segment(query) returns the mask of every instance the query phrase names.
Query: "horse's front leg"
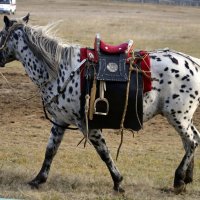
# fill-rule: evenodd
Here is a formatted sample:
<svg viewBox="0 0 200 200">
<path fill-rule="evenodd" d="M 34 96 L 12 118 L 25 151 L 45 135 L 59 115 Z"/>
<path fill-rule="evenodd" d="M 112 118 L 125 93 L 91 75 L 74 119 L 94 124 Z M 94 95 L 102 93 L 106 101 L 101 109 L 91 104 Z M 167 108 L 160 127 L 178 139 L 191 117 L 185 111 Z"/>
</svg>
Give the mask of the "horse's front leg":
<svg viewBox="0 0 200 200">
<path fill-rule="evenodd" d="M 120 184 L 123 179 L 112 158 L 109 151 L 104 138 L 103 138 L 102 134 L 100 130 L 92 129 L 89 133 L 89 139 L 95 148 L 97 152 L 101 158 L 106 164 L 109 170 L 114 183 L 114 185 L 113 189 L 118 192 L 124 192 L 124 191 L 120 186 Z"/>
<path fill-rule="evenodd" d="M 31 181 L 28 183 L 33 187 L 38 188 L 39 186 L 39 184 L 46 182 L 50 168 L 52 161 L 54 157 L 55 156 L 59 146 L 62 140 L 64 133 L 65 129 L 55 126 L 54 125 L 51 129 L 50 138 L 49 136 L 48 144 L 46 149 L 45 158 L 43 162 L 42 168 L 41 169 L 37 176 Z"/>
</svg>

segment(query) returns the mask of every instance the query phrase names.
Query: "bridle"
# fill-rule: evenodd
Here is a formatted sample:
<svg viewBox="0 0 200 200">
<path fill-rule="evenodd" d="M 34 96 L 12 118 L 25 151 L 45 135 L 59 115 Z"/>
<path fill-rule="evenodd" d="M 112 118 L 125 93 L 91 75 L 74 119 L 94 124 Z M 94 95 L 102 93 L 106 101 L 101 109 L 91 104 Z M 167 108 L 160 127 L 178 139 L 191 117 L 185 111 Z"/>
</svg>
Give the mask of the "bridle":
<svg viewBox="0 0 200 200">
<path fill-rule="evenodd" d="M 8 30 L 5 30 L 0 32 L 1 38 L 4 38 L 4 40 L 0 42 L 3 44 L 0 46 L 0 51 L 5 49 L 6 47 L 6 43 L 7 45 L 8 40 L 15 29 L 16 31 L 16 28 L 21 27 L 22 27 L 25 25 L 17 23 L 15 24 L 13 24 L 10 28 L 9 26 Z M 6 31 L 6 35 L 5 33 Z"/>
</svg>

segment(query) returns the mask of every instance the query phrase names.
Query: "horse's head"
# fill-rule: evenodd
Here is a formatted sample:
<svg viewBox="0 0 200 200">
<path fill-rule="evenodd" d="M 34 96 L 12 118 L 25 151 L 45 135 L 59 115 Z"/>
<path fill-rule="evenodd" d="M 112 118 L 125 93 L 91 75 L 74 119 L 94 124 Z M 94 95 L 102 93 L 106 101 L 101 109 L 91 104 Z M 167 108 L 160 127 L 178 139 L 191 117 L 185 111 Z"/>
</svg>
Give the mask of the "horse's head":
<svg viewBox="0 0 200 200">
<path fill-rule="evenodd" d="M 26 16 L 21 19 L 13 20 L 10 19 L 6 16 L 4 16 L 4 23 L 5 25 L 3 29 L 0 33 L 0 67 L 4 67 L 5 64 L 13 61 L 18 59 L 17 58 L 14 49 L 15 48 L 19 45 L 18 39 L 19 37 L 17 33 L 16 34 L 17 29 L 22 28 L 24 24 L 28 23 L 29 19 L 29 14 L 26 15 Z"/>
</svg>

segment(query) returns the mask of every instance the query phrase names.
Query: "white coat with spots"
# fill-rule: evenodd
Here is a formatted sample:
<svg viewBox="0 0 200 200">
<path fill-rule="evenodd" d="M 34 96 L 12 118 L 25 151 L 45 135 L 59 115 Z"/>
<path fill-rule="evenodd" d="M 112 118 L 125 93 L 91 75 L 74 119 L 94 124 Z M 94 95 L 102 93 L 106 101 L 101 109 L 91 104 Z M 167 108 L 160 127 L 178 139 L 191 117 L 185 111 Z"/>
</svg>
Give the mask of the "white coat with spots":
<svg viewBox="0 0 200 200">
<path fill-rule="evenodd" d="M 37 187 L 47 180 L 48 175 L 52 161 L 62 140 L 66 125 L 71 124 L 75 125 L 79 128 L 81 132 L 85 133 L 85 126 L 81 117 L 81 111 L 80 98 L 81 94 L 80 85 L 80 72 L 79 68 L 72 76 L 73 69 L 80 65 L 80 47 L 74 46 L 66 46 L 59 44 L 57 40 L 53 39 L 46 35 L 44 30 L 40 28 L 35 28 L 27 25 L 29 15 L 20 20 L 11 20 L 7 17 L 4 17 L 5 28 L 1 31 L 0 50 L 0 67 L 14 60 L 19 60 L 23 65 L 31 80 L 37 85 L 41 92 L 42 98 L 47 109 L 56 124 L 52 125 L 51 133 L 47 147 L 44 161 L 41 169 L 37 176 L 30 182 L 30 186 Z M 198 131 L 195 127 L 192 120 L 194 113 L 199 104 L 200 94 L 200 60 L 174 51 L 164 50 L 149 52 L 150 57 L 152 78 L 155 78 L 152 84 L 152 90 L 144 94 L 143 105 L 143 120 L 147 121 L 156 115 L 160 114 L 166 117 L 171 125 L 175 128 L 181 137 L 185 150 L 185 154 L 175 173 L 174 184 L 175 192 L 179 193 L 185 190 L 185 185 L 193 181 L 193 176 L 194 155 L 196 148 L 200 142 L 200 135 Z M 102 159 L 108 167 L 114 183 L 114 191 L 124 192 L 120 185 L 123 178 L 113 161 L 100 130 L 89 130 L 89 139 Z"/>
</svg>

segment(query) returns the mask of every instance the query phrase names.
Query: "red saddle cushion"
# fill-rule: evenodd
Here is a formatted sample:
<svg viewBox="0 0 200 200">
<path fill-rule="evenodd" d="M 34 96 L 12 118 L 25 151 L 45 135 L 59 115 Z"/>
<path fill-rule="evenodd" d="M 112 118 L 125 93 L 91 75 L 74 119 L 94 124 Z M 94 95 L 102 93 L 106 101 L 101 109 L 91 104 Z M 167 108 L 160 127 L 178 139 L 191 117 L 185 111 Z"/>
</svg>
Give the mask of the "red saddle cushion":
<svg viewBox="0 0 200 200">
<path fill-rule="evenodd" d="M 106 43 L 101 40 L 100 43 L 100 50 L 102 50 L 102 51 L 107 53 L 114 54 L 122 53 L 126 51 L 128 47 L 128 43 L 123 43 L 119 45 L 113 46 L 115 45 L 110 45 Z"/>
</svg>

